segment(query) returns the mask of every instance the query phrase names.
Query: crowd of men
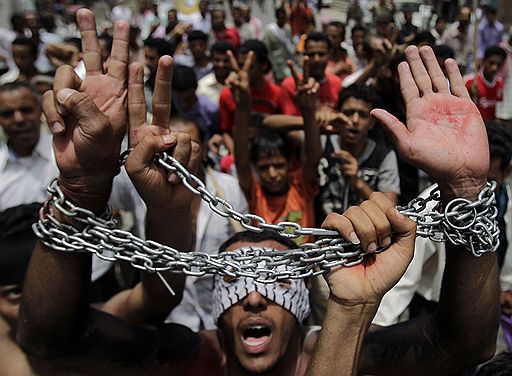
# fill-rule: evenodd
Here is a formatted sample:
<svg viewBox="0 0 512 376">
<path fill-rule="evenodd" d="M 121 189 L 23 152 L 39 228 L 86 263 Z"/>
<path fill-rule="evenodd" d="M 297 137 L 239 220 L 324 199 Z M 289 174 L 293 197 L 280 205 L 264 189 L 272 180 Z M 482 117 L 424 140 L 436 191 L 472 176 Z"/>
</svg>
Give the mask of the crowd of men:
<svg viewBox="0 0 512 376">
<path fill-rule="evenodd" d="M 264 24 L 251 13 L 251 2 L 200 1 L 161 13 L 158 2 L 139 1 L 137 9 L 121 0 L 113 4 L 93 4 L 94 13 L 76 4 L 56 2 L 52 11 L 12 14 L 10 29 L 0 29 L 0 125 L 5 133 L 0 148 L 0 375 L 136 374 L 237 375 L 423 374 L 498 375 L 512 371 L 512 191 L 508 184 L 512 155 L 512 36 L 498 19 L 494 2 L 483 3 L 477 10 L 462 2 L 455 12 L 441 1 L 428 18 L 416 26 L 414 9 L 407 5 L 400 8 L 391 0 L 353 1 L 344 20 L 317 18 L 312 4 L 302 0 L 283 1 L 274 8 L 275 22 Z M 324 227 L 337 230 L 343 238 L 367 252 L 369 259 L 357 267 L 336 269 L 325 276 L 282 280 L 268 286 L 247 278 L 211 276 L 197 277 L 163 273 L 176 295 L 172 295 L 156 274 L 138 271 L 125 262 L 108 262 L 96 256 L 55 252 L 37 242 L 31 224 L 44 217 L 40 209 L 48 195 L 46 188 L 55 177 L 68 200 L 101 215 L 109 205 L 119 228 L 185 252 L 241 252 L 247 246 L 287 250 L 315 240 L 311 235 L 287 239 L 270 232 L 246 232 L 236 218 L 218 216 L 205 201 L 182 186 L 176 174 L 168 173 L 153 163 L 153 155 L 167 150 L 205 184 L 207 190 L 230 203 L 241 214 L 253 213 L 268 223 L 293 222 L 303 227 Z M 415 237 L 414 224 L 392 208 L 429 195 L 437 182 L 443 205 L 456 196 L 474 200 L 487 179 L 497 181 L 496 196 L 500 242 L 497 252 L 476 258 L 461 246 Z M 119 172 L 118 155 L 128 147 L 133 149 Z M 61 214 L 56 214 L 61 222 L 81 227 Z"/>
</svg>

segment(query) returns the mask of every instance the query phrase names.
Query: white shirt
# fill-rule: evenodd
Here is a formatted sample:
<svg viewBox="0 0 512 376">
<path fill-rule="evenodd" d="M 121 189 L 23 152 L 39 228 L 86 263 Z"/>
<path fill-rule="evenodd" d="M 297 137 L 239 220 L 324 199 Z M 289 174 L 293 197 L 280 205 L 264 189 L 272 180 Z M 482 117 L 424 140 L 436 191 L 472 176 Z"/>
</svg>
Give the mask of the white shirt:
<svg viewBox="0 0 512 376">
<path fill-rule="evenodd" d="M 215 103 L 219 103 L 220 92 L 225 86 L 219 83 L 216 79 L 215 74 L 212 72 L 202 77 L 198 82 L 198 86 L 196 92 L 197 95 L 205 96 Z"/>
<path fill-rule="evenodd" d="M 186 282 L 183 299 L 179 306 L 172 311 L 167 321 L 181 324 L 187 326 L 195 331 L 202 329 L 214 329 L 215 325 L 212 315 L 212 300 L 213 279 L 211 275 L 199 278 L 188 276 Z M 196 250 L 217 255 L 219 246 L 236 232 L 229 220 L 213 212 L 205 201 L 201 201 L 197 219 L 196 236 Z M 205 182 L 207 190 L 229 201 L 237 211 L 245 214 L 248 210 L 248 205 L 244 195 L 239 186 L 238 180 L 230 175 L 218 172 L 210 169 L 211 175 L 206 174 Z M 218 191 L 212 181 L 212 175 L 223 192 Z"/>
<path fill-rule="evenodd" d="M 50 134 L 41 129 L 40 138 L 34 150 L 30 156 L 24 157 L 19 157 L 10 149 L 6 143 L 0 144 L 0 212 L 10 207 L 33 202 L 44 202 L 47 196 L 46 188 L 53 178 L 58 177 L 58 171 L 52 149 L 52 139 Z"/>
</svg>

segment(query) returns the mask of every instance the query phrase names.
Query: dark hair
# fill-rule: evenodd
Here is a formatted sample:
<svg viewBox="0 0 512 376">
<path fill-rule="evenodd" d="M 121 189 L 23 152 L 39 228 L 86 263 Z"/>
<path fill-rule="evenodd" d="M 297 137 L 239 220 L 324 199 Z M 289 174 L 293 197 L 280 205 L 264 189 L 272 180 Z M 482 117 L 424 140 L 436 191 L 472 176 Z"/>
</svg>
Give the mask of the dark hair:
<svg viewBox="0 0 512 376">
<path fill-rule="evenodd" d="M 436 19 L 435 23 L 437 26 L 438 22 L 444 21 L 442 22 L 445 22 L 446 24 L 447 20 L 445 17 L 441 16 L 440 16 Z"/>
<path fill-rule="evenodd" d="M 111 51 L 113 42 L 113 38 L 110 34 L 106 32 L 102 32 L 98 37 L 99 40 L 104 40 L 107 46 L 108 51 Z"/>
<path fill-rule="evenodd" d="M 37 239 L 32 229 L 32 224 L 37 221 L 40 208 L 42 204 L 38 203 L 32 203 L 9 208 L 0 213 L 0 261 L 0 285 L 19 284 L 23 281 L 28 265 L 29 261 Z"/>
<path fill-rule="evenodd" d="M 418 33 L 417 33 L 414 39 L 412 44 L 417 45 L 422 43 L 426 43 L 431 46 L 434 46 L 436 41 L 435 37 L 432 35 L 430 31 L 423 31 Z"/>
<path fill-rule="evenodd" d="M 454 59 L 455 55 L 453 48 L 447 45 L 442 44 L 444 45 L 438 45 L 434 46 L 433 50 L 436 57 L 442 59 L 443 61 L 449 58 L 450 58 Z"/>
<path fill-rule="evenodd" d="M 512 354 L 509 352 L 504 352 L 494 357 L 491 361 L 490 361 L 481 367 L 476 374 L 476 376 L 507 376 L 512 374 Z"/>
<path fill-rule="evenodd" d="M 195 117 L 184 115 L 172 115 L 171 120 L 171 126 L 173 122 L 174 123 L 178 123 L 191 124 L 195 127 L 199 134 L 200 139 L 204 142 L 205 141 L 206 133 L 204 128 L 199 121 Z"/>
<path fill-rule="evenodd" d="M 196 41 L 201 41 L 208 42 L 208 35 L 202 31 L 200 30 L 193 30 L 188 33 L 187 39 L 189 42 Z"/>
<path fill-rule="evenodd" d="M 172 55 L 173 49 L 171 44 L 166 40 L 162 38 L 156 38 L 148 37 L 144 42 L 144 47 L 152 48 L 157 50 L 159 55 L 161 56 L 168 55 Z"/>
<path fill-rule="evenodd" d="M 363 25 L 357 24 L 353 26 L 351 30 L 351 35 L 358 31 L 363 31 L 366 35 L 367 30 L 366 29 Z"/>
<path fill-rule="evenodd" d="M 504 171 L 509 164 L 512 158 L 512 129 L 508 126 L 498 121 L 486 121 L 485 123 L 488 139 L 490 155 L 490 159 L 501 158 L 501 163 L 500 168 Z"/>
<path fill-rule="evenodd" d="M 484 56 L 484 60 L 488 59 L 489 58 L 494 55 L 498 55 L 498 56 L 502 57 L 503 61 L 505 61 L 507 57 L 507 54 L 505 50 L 497 45 L 493 45 L 485 49 Z"/>
<path fill-rule="evenodd" d="M 29 47 L 34 56 L 37 56 L 37 45 L 34 40 L 30 39 L 32 38 L 21 37 L 17 37 L 12 43 L 12 45 L 16 45 L 25 46 Z"/>
<path fill-rule="evenodd" d="M 253 51 L 257 61 L 261 64 L 268 64 L 268 68 L 267 73 L 270 68 L 270 62 L 268 58 L 268 52 L 267 48 L 264 43 L 259 40 L 252 39 L 246 41 L 240 48 L 240 54 L 246 54 Z"/>
<path fill-rule="evenodd" d="M 289 249 L 297 249 L 297 244 L 293 242 L 290 238 L 282 236 L 273 231 L 269 230 L 264 230 L 261 232 L 256 232 L 245 230 L 246 231 L 239 232 L 235 234 L 223 243 L 221 245 L 219 248 L 219 253 L 225 252 L 228 247 L 238 242 L 246 242 L 259 243 L 264 241 L 271 240 L 275 241 L 285 246 Z"/>
<path fill-rule="evenodd" d="M 291 148 L 288 143 L 286 139 L 282 137 L 279 133 L 266 129 L 262 129 L 254 138 L 251 143 L 250 150 L 250 156 L 252 164 L 256 164 L 261 154 L 268 156 L 273 156 L 278 152 L 289 161 L 291 154 Z"/>
<path fill-rule="evenodd" d="M 25 81 L 15 81 L 13 82 L 8 83 L 1 85 L 0 86 L 0 93 L 5 92 L 9 92 L 24 88 L 30 91 L 37 100 L 39 103 L 41 99 L 41 95 L 40 93 L 35 86 Z"/>
<path fill-rule="evenodd" d="M 173 70 L 172 89 L 180 92 L 185 91 L 197 86 L 197 78 L 194 69 L 190 67 L 183 65 L 176 65 Z"/>
<path fill-rule="evenodd" d="M 279 7 L 275 8 L 275 17 L 277 20 L 279 13 L 283 13 L 286 14 L 286 9 L 282 5 Z"/>
<path fill-rule="evenodd" d="M 216 53 L 225 54 L 229 51 L 234 51 L 234 48 L 229 42 L 225 41 L 217 41 L 212 45 L 211 50 L 211 55 L 216 52 Z"/>
<path fill-rule="evenodd" d="M 338 102 L 338 111 L 343 106 L 344 102 L 351 98 L 362 100 L 370 104 L 371 109 L 379 106 L 380 100 L 375 90 L 372 86 L 368 86 L 363 83 L 356 83 L 340 90 Z"/>
<path fill-rule="evenodd" d="M 74 37 L 70 37 L 65 39 L 65 43 L 74 45 L 78 48 L 81 53 L 82 51 L 82 42 L 80 38 Z M 100 37 L 104 33 L 102 33 L 99 38 L 100 39 L 105 39 Z"/>
<path fill-rule="evenodd" d="M 331 26 L 338 27 L 344 30 L 345 30 L 345 24 L 343 22 L 339 21 L 332 21 L 328 23 L 327 26 Z"/>
<path fill-rule="evenodd" d="M 326 33 L 315 31 L 308 33 L 304 46 L 306 47 L 308 43 L 308 42 L 312 41 L 317 42 L 324 42 L 326 43 L 329 50 L 333 47 L 332 46 L 329 38 Z"/>
</svg>

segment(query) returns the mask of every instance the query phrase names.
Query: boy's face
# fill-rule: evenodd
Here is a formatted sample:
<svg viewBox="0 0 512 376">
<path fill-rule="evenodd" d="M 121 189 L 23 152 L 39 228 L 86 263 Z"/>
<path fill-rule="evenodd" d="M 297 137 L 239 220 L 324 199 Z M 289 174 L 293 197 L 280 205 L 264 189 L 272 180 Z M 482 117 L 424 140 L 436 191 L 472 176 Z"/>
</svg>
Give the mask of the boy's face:
<svg viewBox="0 0 512 376">
<path fill-rule="evenodd" d="M 486 78 L 490 79 L 494 78 L 494 77 L 499 69 L 500 69 L 504 62 L 504 59 L 499 55 L 492 55 L 485 59 L 483 60 L 482 65 L 483 69 L 483 73 Z"/>
<path fill-rule="evenodd" d="M 363 100 L 351 97 L 344 101 L 340 111 L 352 121 L 351 125 L 346 124 L 341 127 L 340 131 L 340 135 L 345 145 L 351 145 L 355 146 L 363 144 L 367 137 L 368 133 L 372 128 L 374 124 L 374 119 L 370 116 L 371 104 Z"/>
<path fill-rule="evenodd" d="M 255 165 L 256 170 L 264 190 L 271 195 L 280 195 L 285 193 L 288 189 L 288 172 L 289 168 L 287 159 L 280 153 L 278 152 L 271 155 L 260 154 Z"/>
</svg>

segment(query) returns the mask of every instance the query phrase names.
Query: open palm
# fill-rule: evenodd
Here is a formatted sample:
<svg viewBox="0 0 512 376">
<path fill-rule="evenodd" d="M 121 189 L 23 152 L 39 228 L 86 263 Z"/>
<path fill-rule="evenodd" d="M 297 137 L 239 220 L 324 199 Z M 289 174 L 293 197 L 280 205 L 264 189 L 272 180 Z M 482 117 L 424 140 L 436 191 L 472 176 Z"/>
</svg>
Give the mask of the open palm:
<svg viewBox="0 0 512 376">
<path fill-rule="evenodd" d="M 401 157 L 408 162 L 426 172 L 438 182 L 441 188 L 445 187 L 452 188 L 460 185 L 469 179 L 477 181 L 485 180 L 489 165 L 488 145 L 484 123 L 478 110 L 471 100 L 464 84 L 456 63 L 452 58 L 445 62 L 450 85 L 443 74 L 430 47 L 423 47 L 419 50 L 411 45 L 406 51 L 407 62 L 399 64 L 399 72 L 401 89 L 406 105 L 407 127 L 393 116 L 383 110 L 375 110 L 371 113 L 387 128 Z"/>
</svg>

